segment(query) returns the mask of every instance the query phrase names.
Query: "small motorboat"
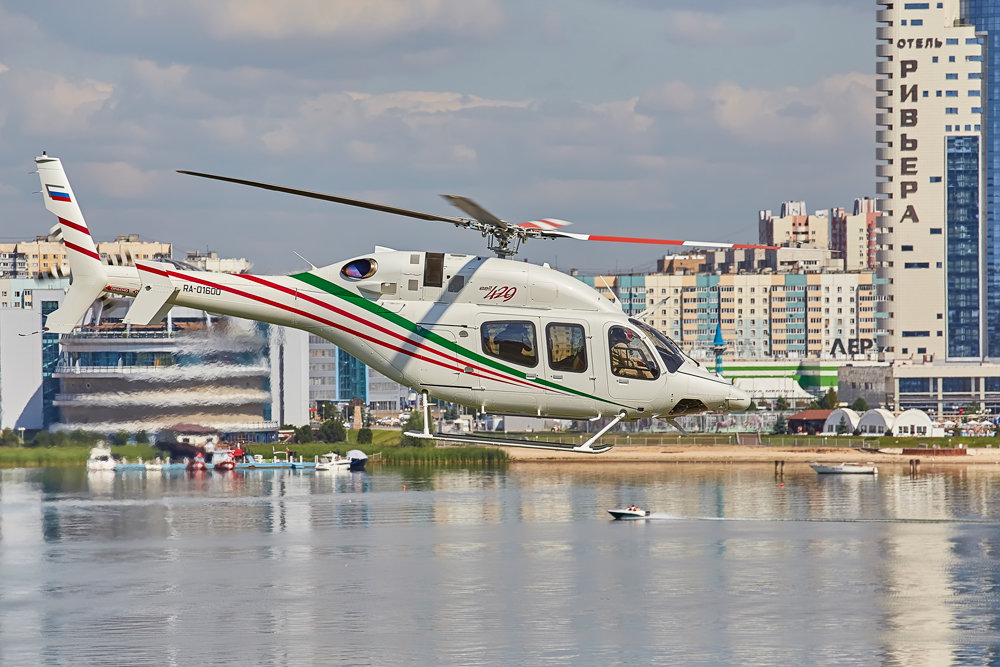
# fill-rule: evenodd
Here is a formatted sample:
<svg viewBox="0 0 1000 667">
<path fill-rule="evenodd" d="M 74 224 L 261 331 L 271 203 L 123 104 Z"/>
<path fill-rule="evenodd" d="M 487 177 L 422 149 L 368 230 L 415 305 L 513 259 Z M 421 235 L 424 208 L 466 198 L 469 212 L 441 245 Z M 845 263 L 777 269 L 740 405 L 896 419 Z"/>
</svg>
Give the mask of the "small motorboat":
<svg viewBox="0 0 1000 667">
<path fill-rule="evenodd" d="M 349 465 L 348 467 L 350 471 L 365 471 L 368 456 L 361 450 L 354 449 L 346 452 L 346 457 L 349 461 Z"/>
<path fill-rule="evenodd" d="M 186 467 L 186 471 L 205 471 L 207 468 L 205 461 L 200 451 L 195 458 L 188 460 Z"/>
<path fill-rule="evenodd" d="M 226 471 L 233 470 L 237 467 L 236 460 L 229 456 L 226 456 L 214 462 L 213 466 L 216 471 Z"/>
<path fill-rule="evenodd" d="M 813 462 L 809 466 L 819 474 L 862 474 L 877 475 L 877 466 L 873 463 L 858 463 L 846 462 L 838 464 L 822 464 Z"/>
<path fill-rule="evenodd" d="M 91 449 L 87 461 L 86 466 L 88 471 L 114 471 L 117 463 L 114 459 L 110 448 L 108 447 L 99 445 Z"/>
<path fill-rule="evenodd" d="M 316 471 L 325 471 L 348 470 L 351 462 L 349 458 L 342 456 L 337 452 L 330 452 L 320 456 L 318 461 L 315 467 Z"/>
<path fill-rule="evenodd" d="M 607 511 L 617 520 L 632 520 L 643 519 L 649 517 L 651 513 L 649 510 L 643 510 L 636 506 L 629 506 L 625 508 L 611 509 Z"/>
</svg>

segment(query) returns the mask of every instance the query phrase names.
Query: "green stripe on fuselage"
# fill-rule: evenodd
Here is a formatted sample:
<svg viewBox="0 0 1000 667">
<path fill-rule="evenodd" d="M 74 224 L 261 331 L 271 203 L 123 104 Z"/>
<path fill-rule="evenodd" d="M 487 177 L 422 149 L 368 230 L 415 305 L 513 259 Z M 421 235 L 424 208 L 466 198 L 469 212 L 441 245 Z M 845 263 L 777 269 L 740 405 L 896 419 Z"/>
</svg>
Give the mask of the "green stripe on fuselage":
<svg viewBox="0 0 1000 667">
<path fill-rule="evenodd" d="M 350 303 L 401 328 L 436 344 L 458 355 L 492 368 L 536 384 L 621 407 L 627 406 L 543 379 L 528 380 L 526 373 L 485 356 L 478 354 L 370 301 L 362 296 L 337 285 L 312 273 L 307 272 L 289 276 Z"/>
</svg>

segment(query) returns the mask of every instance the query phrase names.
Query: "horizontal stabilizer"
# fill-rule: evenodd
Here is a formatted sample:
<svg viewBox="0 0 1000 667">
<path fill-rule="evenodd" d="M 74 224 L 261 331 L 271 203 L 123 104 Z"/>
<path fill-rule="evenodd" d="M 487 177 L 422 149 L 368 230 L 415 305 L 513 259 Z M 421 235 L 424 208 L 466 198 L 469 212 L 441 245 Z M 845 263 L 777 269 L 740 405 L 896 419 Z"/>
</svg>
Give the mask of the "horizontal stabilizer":
<svg viewBox="0 0 1000 667">
<path fill-rule="evenodd" d="M 94 302 L 104 291 L 104 283 L 101 279 L 95 280 L 91 277 L 82 277 L 74 276 L 72 285 L 58 309 L 49 314 L 46 318 L 44 325 L 45 330 L 54 333 L 69 333 L 80 324 L 83 317 Z"/>
<path fill-rule="evenodd" d="M 135 262 L 141 282 L 140 288 L 132 304 L 124 318 L 126 324 L 149 325 L 160 322 L 173 305 L 172 298 L 178 290 L 172 283 L 167 272 L 171 265 L 161 262 Z"/>
</svg>

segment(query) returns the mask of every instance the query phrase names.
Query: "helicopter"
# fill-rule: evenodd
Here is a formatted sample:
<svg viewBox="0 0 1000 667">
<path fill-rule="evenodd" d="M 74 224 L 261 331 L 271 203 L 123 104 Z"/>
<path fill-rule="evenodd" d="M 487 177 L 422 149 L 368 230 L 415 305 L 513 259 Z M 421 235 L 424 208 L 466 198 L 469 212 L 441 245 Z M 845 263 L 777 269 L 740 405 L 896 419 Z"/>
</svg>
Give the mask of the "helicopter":
<svg viewBox="0 0 1000 667">
<path fill-rule="evenodd" d="M 566 221 L 550 218 L 518 224 L 505 222 L 466 197 L 445 194 L 445 199 L 470 217 L 436 215 L 300 189 L 198 172 L 178 171 L 186 174 L 431 221 L 445 222 L 481 233 L 495 257 L 432 251 L 408 251 L 375 246 L 372 252 L 291 275 L 234 274 L 181 269 L 167 262 L 136 259 L 134 267 L 103 264 L 60 159 L 43 154 L 35 159 L 46 208 L 57 217 L 72 276 L 71 287 L 59 308 L 47 316 L 44 331 L 71 333 L 95 300 L 107 295 L 133 298 L 124 318 L 125 324 L 148 325 L 160 322 L 174 305 L 301 329 L 331 341 L 367 365 L 423 395 L 424 427 L 409 436 L 429 440 L 556 450 L 595 454 L 611 449 L 599 439 L 620 422 L 649 418 L 663 418 L 683 432 L 676 417 L 708 411 L 747 410 L 750 396 L 690 357 L 670 338 L 639 319 L 629 317 L 616 304 L 585 283 L 549 267 L 511 260 L 523 242 L 538 238 L 729 248 L 767 248 L 771 246 L 577 234 L 565 231 Z M 463 405 L 486 413 L 608 422 L 580 445 L 469 434 L 432 433 L 427 397 Z"/>
</svg>

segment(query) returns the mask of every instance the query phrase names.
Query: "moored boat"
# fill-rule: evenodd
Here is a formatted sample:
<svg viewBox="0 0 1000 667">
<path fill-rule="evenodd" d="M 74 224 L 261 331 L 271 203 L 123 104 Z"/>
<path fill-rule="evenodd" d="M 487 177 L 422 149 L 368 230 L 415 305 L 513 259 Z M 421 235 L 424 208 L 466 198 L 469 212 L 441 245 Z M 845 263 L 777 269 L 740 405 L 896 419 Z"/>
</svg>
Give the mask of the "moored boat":
<svg viewBox="0 0 1000 667">
<path fill-rule="evenodd" d="M 629 507 L 608 510 L 615 520 L 632 520 L 643 519 L 649 517 L 651 513 L 649 510 L 643 510 L 636 506 L 627 506 Z"/>
<path fill-rule="evenodd" d="M 110 448 L 105 446 L 100 445 L 91 448 L 86 464 L 88 471 L 113 471 L 117 463 L 114 459 Z"/>
<path fill-rule="evenodd" d="M 320 456 L 318 461 L 315 467 L 317 471 L 325 471 L 348 470 L 351 460 L 346 457 L 342 456 L 337 452 L 330 452 Z"/>
<path fill-rule="evenodd" d="M 237 466 L 237 462 L 232 457 L 224 456 L 215 461 L 213 456 L 213 466 L 216 471 L 225 471 L 234 470 Z"/>
<path fill-rule="evenodd" d="M 205 461 L 199 451 L 195 458 L 188 460 L 186 467 L 186 471 L 205 471 L 207 468 Z"/>
<path fill-rule="evenodd" d="M 846 462 L 838 464 L 829 464 L 811 463 L 810 467 L 819 474 L 867 474 L 876 475 L 878 471 L 875 463 L 861 463 Z"/>
<path fill-rule="evenodd" d="M 348 467 L 350 471 L 364 471 L 365 469 L 368 457 L 363 451 L 355 449 L 347 452 L 345 456 L 349 461 L 349 465 Z"/>
</svg>

